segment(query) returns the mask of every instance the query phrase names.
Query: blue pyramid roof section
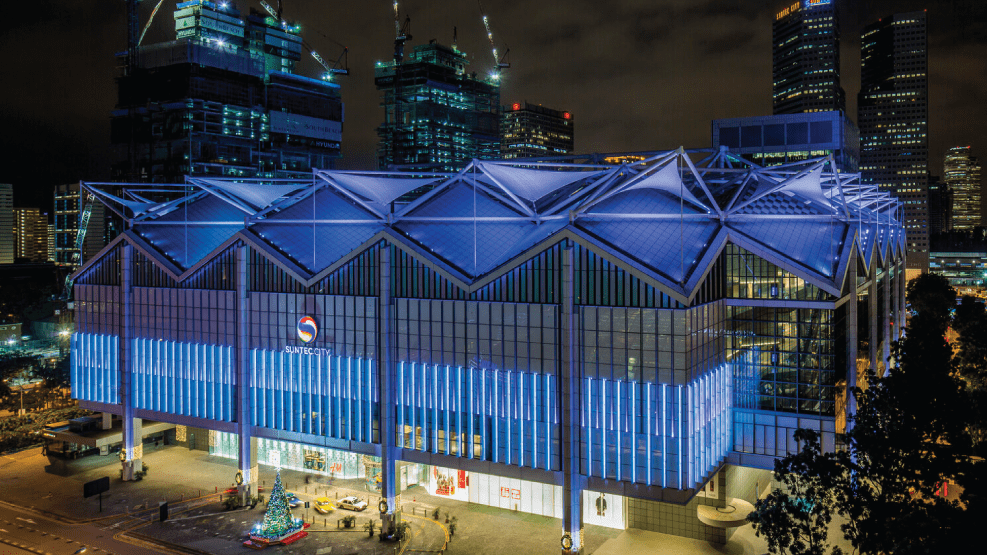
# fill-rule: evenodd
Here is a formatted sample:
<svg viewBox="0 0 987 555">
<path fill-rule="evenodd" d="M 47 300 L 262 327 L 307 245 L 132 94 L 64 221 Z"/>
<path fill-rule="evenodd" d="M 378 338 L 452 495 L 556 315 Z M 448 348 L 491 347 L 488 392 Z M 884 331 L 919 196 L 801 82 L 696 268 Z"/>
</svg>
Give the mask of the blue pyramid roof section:
<svg viewBox="0 0 987 555">
<path fill-rule="evenodd" d="M 183 270 L 190 268 L 237 232 L 243 228 L 245 213 L 219 198 L 209 195 L 177 208 L 143 225 L 136 221 L 133 229 Z M 214 222 L 231 222 L 226 224 L 218 224 Z"/>
<path fill-rule="evenodd" d="M 325 174 L 345 188 L 370 202 L 381 207 L 385 206 L 402 195 L 419 187 L 440 181 L 441 177 L 419 178 L 387 178 L 379 176 L 340 172 L 333 172 L 329 174 Z"/>
<path fill-rule="evenodd" d="M 490 162 L 478 162 L 478 165 L 484 173 L 495 179 L 515 195 L 526 200 L 534 202 L 558 189 L 580 180 L 600 176 L 604 171 L 552 171 L 548 170 L 514 167 L 509 165 Z"/>
<path fill-rule="evenodd" d="M 680 214 L 706 214 L 707 212 L 666 192 L 655 189 L 646 188 L 623 191 L 600 202 L 587 211 L 587 214 Z"/>
<path fill-rule="evenodd" d="M 562 228 L 566 222 L 559 220 L 540 225 L 509 222 L 452 222 L 402 222 L 398 228 L 419 243 L 469 276 L 478 277 L 493 269 Z"/>
<path fill-rule="evenodd" d="M 266 220 L 272 222 L 280 220 L 309 220 L 313 219 L 332 220 L 375 220 L 379 217 L 358 206 L 350 200 L 343 197 L 337 192 L 328 188 L 321 188 L 312 195 L 301 199 L 280 211 L 269 215 Z"/>
<path fill-rule="evenodd" d="M 305 183 L 273 184 L 241 183 L 230 181 L 207 180 L 202 181 L 210 186 L 215 187 L 250 204 L 256 209 L 261 209 L 267 207 L 276 200 L 306 187 Z"/>
<path fill-rule="evenodd" d="M 282 211 L 254 224 L 252 228 L 261 238 L 314 274 L 339 260 L 383 228 L 383 222 L 343 223 L 301 223 L 285 224 L 278 220 L 376 220 L 375 216 L 329 189 L 321 189 L 311 197 L 303 199 Z"/>
<path fill-rule="evenodd" d="M 793 218 L 784 220 L 764 220 L 740 222 L 729 222 L 728 226 L 737 230 L 764 245 L 776 251 L 784 257 L 795 262 L 799 263 L 825 277 L 833 278 L 842 247 L 840 245 L 847 231 L 847 225 L 838 219 L 831 222 L 807 221 Z"/>
<path fill-rule="evenodd" d="M 872 256 L 874 252 L 874 246 L 880 232 L 877 225 L 870 223 L 862 223 L 857 226 L 859 235 L 858 240 L 859 247 L 864 260 L 865 265 L 870 266 Z"/>
<path fill-rule="evenodd" d="M 186 221 L 191 222 L 244 221 L 247 214 L 229 203 L 213 195 L 209 194 L 203 197 L 181 205 L 165 214 L 157 217 L 152 220 L 158 222 L 171 221 L 185 223 Z"/>
<path fill-rule="evenodd" d="M 489 217 L 522 217 L 522 214 L 508 207 L 478 189 L 475 193 L 472 186 L 464 183 L 457 183 L 410 211 L 405 217 L 471 217 L 475 215 L 480 218 Z"/>
<path fill-rule="evenodd" d="M 694 220 L 610 221 L 580 220 L 577 225 L 632 258 L 640 261 L 655 271 L 680 284 L 684 284 L 705 252 L 720 226 L 716 221 L 698 222 Z"/>
</svg>

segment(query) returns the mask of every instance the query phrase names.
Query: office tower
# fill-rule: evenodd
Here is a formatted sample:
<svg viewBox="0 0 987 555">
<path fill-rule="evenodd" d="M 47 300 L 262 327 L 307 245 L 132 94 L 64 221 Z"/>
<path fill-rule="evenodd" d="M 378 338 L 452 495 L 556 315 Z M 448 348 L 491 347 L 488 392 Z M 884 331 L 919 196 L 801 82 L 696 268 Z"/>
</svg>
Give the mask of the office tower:
<svg viewBox="0 0 987 555">
<path fill-rule="evenodd" d="M 930 175 L 927 177 L 928 183 L 928 223 L 930 236 L 953 230 L 953 194 L 950 187 L 937 176 Z"/>
<path fill-rule="evenodd" d="M 47 261 L 52 262 L 55 260 L 55 229 L 54 224 L 47 224 Z"/>
<path fill-rule="evenodd" d="M 42 262 L 47 261 L 48 244 L 47 213 L 43 213 L 37 208 L 14 208 L 14 226 L 15 258 L 25 259 L 34 262 Z"/>
<path fill-rule="evenodd" d="M 862 183 L 875 184 L 898 197 L 904 205 L 909 270 L 925 272 L 928 267 L 928 225 L 926 177 L 928 173 L 928 96 L 926 14 L 922 11 L 888 16 L 866 27 L 861 35 L 861 88 L 858 97 L 858 122 L 860 129 Z"/>
<path fill-rule="evenodd" d="M 218 4 L 204 0 L 180 2 L 174 14 L 177 36 L 175 41 L 143 46 L 139 48 L 138 64 L 118 79 L 119 100 L 112 114 L 111 137 L 115 154 L 113 177 L 133 181 L 182 182 L 184 175 L 246 177 L 296 177 L 310 174 L 313 168 L 331 168 L 340 154 L 342 108 L 339 85 L 323 79 L 308 78 L 294 73 L 303 48 L 299 27 L 252 11 L 244 20 L 231 2 Z"/>
<path fill-rule="evenodd" d="M 504 107 L 501 122 L 501 154 L 504 159 L 535 157 L 556 156 L 572 153 L 574 149 L 574 120 L 570 112 L 557 110 L 526 102 L 516 103 Z"/>
<path fill-rule="evenodd" d="M 14 262 L 14 226 L 13 201 L 13 186 L 10 184 L 0 184 L 0 264 L 10 264 Z"/>
<path fill-rule="evenodd" d="M 838 169 L 844 172 L 857 172 L 859 163 L 859 132 L 855 124 L 841 111 L 819 112 L 738 118 L 719 119 L 712 122 L 712 148 L 727 147 L 731 153 L 739 154 L 750 161 L 763 166 L 772 166 L 814 158 L 832 155 Z"/>
<path fill-rule="evenodd" d="M 563 162 L 476 161 L 460 173 L 320 171 L 306 180 L 286 180 L 275 190 L 261 179 L 194 183 L 161 202 L 138 206 L 128 230 L 79 272 L 75 287 L 77 332 L 72 339 L 72 394 L 82 407 L 134 415 L 124 422 L 123 476 L 141 467 L 141 418 L 178 426 L 176 441 L 235 461 L 247 492 L 257 492 L 257 464 L 381 484 L 373 504 L 386 514 L 398 509 L 402 489 L 416 483 L 438 497 L 559 519 L 561 540 L 582 548 L 580 530 L 636 528 L 725 543 L 730 524 L 703 519 L 733 496 L 755 502 L 755 482 L 767 487 L 776 459 L 800 448 L 793 435 L 798 427 L 817 429 L 824 451 L 836 450 L 848 413 L 847 396 L 862 360 L 881 372 L 904 322 L 903 226 L 894 218 L 896 199 L 810 158 L 778 169 L 675 150 L 643 153 L 632 167 L 573 157 Z M 437 183 L 430 193 L 403 205 L 393 202 L 408 191 Z M 237 221 L 224 217 L 232 201 L 252 208 Z M 119 197 L 99 196 L 119 209 Z M 139 194 L 142 184 L 121 185 Z"/>
<path fill-rule="evenodd" d="M 108 240 L 107 221 L 104 204 L 90 200 L 90 213 L 81 252 L 75 249 L 82 214 L 85 210 L 87 203 L 85 199 L 80 198 L 80 187 L 77 183 L 56 186 L 54 192 L 54 261 L 59 265 L 71 265 L 76 266 L 89 259 L 105 246 Z"/>
<path fill-rule="evenodd" d="M 772 29 L 773 63 L 773 114 L 789 114 L 807 112 L 845 110 L 845 93 L 840 82 L 840 36 L 839 13 L 836 0 L 795 0 L 776 12 Z"/>
<path fill-rule="evenodd" d="M 944 180 L 952 192 L 953 229 L 967 231 L 979 226 L 984 225 L 983 220 L 981 178 L 981 167 L 977 158 L 971 155 L 971 147 L 953 147 L 948 150 L 944 159 Z"/>
<path fill-rule="evenodd" d="M 444 171 L 457 171 L 473 159 L 495 159 L 500 157 L 500 95 L 497 74 L 468 73 L 466 69 L 469 62 L 466 54 L 455 47 L 450 48 L 432 41 L 428 44 L 416 46 L 402 63 L 378 62 L 375 69 L 375 84 L 382 97 L 384 120 L 377 130 L 379 140 L 377 154 L 380 169 L 396 165 L 415 165 L 420 168 Z"/>
</svg>

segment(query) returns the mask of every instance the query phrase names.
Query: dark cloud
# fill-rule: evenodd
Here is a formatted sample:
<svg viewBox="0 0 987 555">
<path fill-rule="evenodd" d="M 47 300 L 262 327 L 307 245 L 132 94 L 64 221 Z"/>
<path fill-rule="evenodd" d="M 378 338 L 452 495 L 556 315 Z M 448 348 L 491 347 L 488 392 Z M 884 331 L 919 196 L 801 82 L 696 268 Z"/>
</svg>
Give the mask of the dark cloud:
<svg viewBox="0 0 987 555">
<path fill-rule="evenodd" d="M 715 118 L 760 115 L 771 112 L 771 26 L 778 3 L 723 0 L 485 0 L 484 5 L 500 50 L 509 45 L 512 68 L 504 74 L 502 103 L 525 100 L 571 111 L 576 118 L 578 151 L 626 151 L 709 145 L 710 121 Z M 26 15 L 8 18 L 0 35 L 0 48 L 5 54 L 4 86 L 0 88 L 0 114 L 5 128 L 0 140 L 6 163 L 0 165 L 0 180 L 39 191 L 37 205 L 48 206 L 46 187 L 63 181 L 106 178 L 110 112 L 115 104 L 115 52 L 125 49 L 125 3 L 121 0 L 90 2 L 48 0 L 34 3 Z M 982 47 L 987 41 L 987 2 L 976 0 L 925 2 L 910 0 L 842 1 L 842 73 L 851 115 L 855 114 L 859 74 L 859 33 L 863 25 L 897 12 L 929 9 L 930 43 L 930 141 L 933 173 L 941 173 L 941 152 L 955 144 L 970 144 L 987 159 L 987 105 L 977 100 L 987 81 Z M 335 59 L 344 44 L 350 48 L 350 75 L 342 84 L 346 107 L 342 167 L 371 168 L 375 165 L 376 129 L 381 119 L 380 96 L 373 86 L 373 63 L 391 57 L 394 29 L 391 0 L 284 0 L 284 15 L 301 23 L 307 40 L 327 58 Z M 400 17 L 410 14 L 415 45 L 435 38 L 448 45 L 456 26 L 460 48 L 470 54 L 471 71 L 490 71 L 493 61 L 476 3 L 470 0 L 402 0 Z M 163 5 L 147 36 L 148 43 L 173 37 L 172 1 Z M 145 23 L 156 0 L 145 0 L 141 7 L 141 26 Z M 301 72 L 316 75 L 317 65 L 306 57 Z M 260 2 L 238 0 L 243 13 Z"/>
</svg>

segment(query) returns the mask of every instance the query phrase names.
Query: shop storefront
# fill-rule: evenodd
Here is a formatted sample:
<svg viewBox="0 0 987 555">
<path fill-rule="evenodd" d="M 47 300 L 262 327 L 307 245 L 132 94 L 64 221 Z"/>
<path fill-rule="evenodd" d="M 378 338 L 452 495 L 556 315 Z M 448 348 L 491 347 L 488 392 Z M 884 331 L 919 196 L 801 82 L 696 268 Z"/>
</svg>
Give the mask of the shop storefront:
<svg viewBox="0 0 987 555">
<path fill-rule="evenodd" d="M 257 438 L 257 459 L 259 463 L 273 467 L 303 471 L 339 478 L 365 478 L 368 474 L 368 469 L 363 456 L 353 453 L 320 447 L 263 438 Z M 238 436 L 234 434 L 214 431 L 210 431 L 209 454 L 237 460 Z M 370 471 L 372 478 L 373 470 Z"/>
<path fill-rule="evenodd" d="M 583 495 L 583 523 L 618 529 L 626 529 L 625 497 L 617 495 L 584 490 Z"/>
</svg>

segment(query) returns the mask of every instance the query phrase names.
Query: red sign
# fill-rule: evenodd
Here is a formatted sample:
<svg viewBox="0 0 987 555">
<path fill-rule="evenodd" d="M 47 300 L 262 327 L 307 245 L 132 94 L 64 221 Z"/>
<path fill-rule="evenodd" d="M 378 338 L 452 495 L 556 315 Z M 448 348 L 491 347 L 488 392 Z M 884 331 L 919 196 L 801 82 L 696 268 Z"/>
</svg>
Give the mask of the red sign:
<svg viewBox="0 0 987 555">
<path fill-rule="evenodd" d="M 520 490 L 516 489 L 511 489 L 511 497 L 516 500 L 520 500 Z"/>
<path fill-rule="evenodd" d="M 571 118 L 571 114 L 568 112 L 564 112 L 563 115 L 564 119 L 569 119 Z"/>
<path fill-rule="evenodd" d="M 510 488 L 505 487 L 501 487 L 501 497 L 508 498 L 510 498 L 511 494 L 511 492 Z"/>
<path fill-rule="evenodd" d="M 467 482 L 466 471 L 462 470 L 458 470 L 458 488 L 467 488 Z"/>
<path fill-rule="evenodd" d="M 512 106 L 512 110 L 516 110 L 515 111 L 520 109 L 520 104 L 518 103 L 514 103 Z"/>
</svg>

